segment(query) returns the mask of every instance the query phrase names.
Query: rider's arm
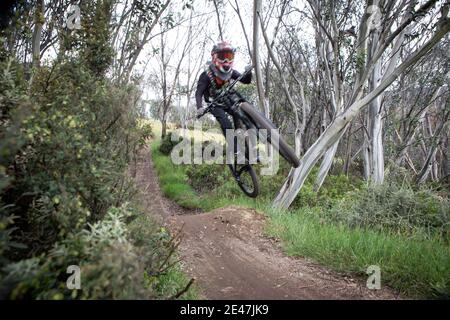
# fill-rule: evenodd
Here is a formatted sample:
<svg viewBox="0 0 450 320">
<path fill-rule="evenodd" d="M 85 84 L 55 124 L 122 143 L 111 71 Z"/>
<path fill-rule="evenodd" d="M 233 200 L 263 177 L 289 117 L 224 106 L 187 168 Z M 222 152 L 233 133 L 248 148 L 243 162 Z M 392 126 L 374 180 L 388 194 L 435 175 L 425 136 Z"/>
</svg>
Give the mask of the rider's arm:
<svg viewBox="0 0 450 320">
<path fill-rule="evenodd" d="M 240 81 L 241 82 L 245 84 L 250 84 L 252 79 L 252 73 L 251 71 L 247 73 Z M 235 70 L 233 70 L 232 77 L 232 79 L 238 79 L 241 75 L 241 73 Z"/>
<path fill-rule="evenodd" d="M 209 84 L 209 79 L 207 74 L 205 73 L 207 72 L 204 72 L 200 75 L 195 95 L 196 101 L 196 105 L 197 109 L 201 108 L 202 106 L 202 100 L 205 92 L 208 88 Z"/>
</svg>

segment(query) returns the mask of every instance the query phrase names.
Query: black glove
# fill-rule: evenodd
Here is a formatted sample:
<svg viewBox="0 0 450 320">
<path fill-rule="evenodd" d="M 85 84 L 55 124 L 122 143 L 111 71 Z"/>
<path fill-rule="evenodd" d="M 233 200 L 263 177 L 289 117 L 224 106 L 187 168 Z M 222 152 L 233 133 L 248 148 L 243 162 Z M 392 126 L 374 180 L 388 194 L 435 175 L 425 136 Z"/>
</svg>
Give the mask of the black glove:
<svg viewBox="0 0 450 320">
<path fill-rule="evenodd" d="M 205 114 L 206 109 L 205 107 L 202 107 L 198 108 L 196 113 L 196 117 L 199 118 Z"/>
</svg>

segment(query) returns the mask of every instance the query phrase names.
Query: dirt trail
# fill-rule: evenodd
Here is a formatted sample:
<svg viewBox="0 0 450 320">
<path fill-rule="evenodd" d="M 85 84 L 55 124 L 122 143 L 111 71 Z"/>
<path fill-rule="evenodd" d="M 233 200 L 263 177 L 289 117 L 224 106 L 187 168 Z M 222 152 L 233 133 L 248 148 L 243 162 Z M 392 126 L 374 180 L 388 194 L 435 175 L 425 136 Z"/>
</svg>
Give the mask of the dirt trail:
<svg viewBox="0 0 450 320">
<path fill-rule="evenodd" d="M 183 229 L 184 237 L 179 249 L 185 272 L 194 278 L 204 297 L 208 299 L 394 299 L 398 298 L 392 291 L 385 289 L 374 291 L 366 289 L 364 279 L 357 279 L 332 272 L 305 259 L 288 257 L 282 251 L 278 242 L 263 235 L 264 216 L 252 210 L 235 206 L 218 209 L 208 213 L 202 213 L 186 210 L 171 202 L 162 195 L 151 160 L 150 152 L 147 150 L 142 153 L 137 167 L 136 178 L 145 195 L 144 204 L 150 213 L 157 214 L 171 230 Z"/>
</svg>

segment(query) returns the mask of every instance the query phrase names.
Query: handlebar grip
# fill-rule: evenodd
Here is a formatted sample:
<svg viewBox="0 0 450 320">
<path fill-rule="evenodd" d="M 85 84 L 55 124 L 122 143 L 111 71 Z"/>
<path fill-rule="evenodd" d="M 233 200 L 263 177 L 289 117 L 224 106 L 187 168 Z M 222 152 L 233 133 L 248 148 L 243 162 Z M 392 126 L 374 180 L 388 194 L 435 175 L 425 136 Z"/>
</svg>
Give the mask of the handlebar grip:
<svg viewBox="0 0 450 320">
<path fill-rule="evenodd" d="M 200 119 L 202 117 L 208 112 L 208 108 L 205 108 L 201 114 L 197 114 L 196 117 L 196 119 Z"/>
</svg>

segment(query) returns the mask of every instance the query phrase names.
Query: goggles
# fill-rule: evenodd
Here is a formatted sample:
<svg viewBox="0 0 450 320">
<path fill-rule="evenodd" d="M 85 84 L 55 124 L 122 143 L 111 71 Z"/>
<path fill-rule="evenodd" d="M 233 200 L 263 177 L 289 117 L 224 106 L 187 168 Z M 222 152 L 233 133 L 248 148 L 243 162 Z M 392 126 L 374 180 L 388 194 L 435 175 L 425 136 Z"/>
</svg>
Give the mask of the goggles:
<svg viewBox="0 0 450 320">
<path fill-rule="evenodd" d="M 234 59 L 234 52 L 230 51 L 222 51 L 217 53 L 217 59 L 221 62 L 232 62 Z"/>
</svg>

